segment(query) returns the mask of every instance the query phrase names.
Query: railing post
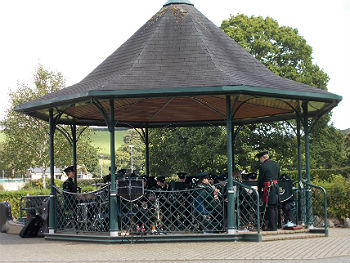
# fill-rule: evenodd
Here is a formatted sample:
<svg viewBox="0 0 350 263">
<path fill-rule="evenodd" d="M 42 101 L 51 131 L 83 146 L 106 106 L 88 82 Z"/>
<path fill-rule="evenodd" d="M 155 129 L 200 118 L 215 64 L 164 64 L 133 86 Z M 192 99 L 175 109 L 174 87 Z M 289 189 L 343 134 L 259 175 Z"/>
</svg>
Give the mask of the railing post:
<svg viewBox="0 0 350 263">
<path fill-rule="evenodd" d="M 227 220 L 227 230 L 228 234 L 234 234 L 235 232 L 235 207 L 234 194 L 235 194 L 233 186 L 233 177 L 232 154 L 232 117 L 231 100 L 230 96 L 226 96 L 226 109 L 227 115 L 226 113 L 227 123 L 226 127 L 227 131 L 227 153 L 228 167 L 227 165 L 228 173 L 228 189 L 227 187 L 228 195 L 228 199 Z"/>
<path fill-rule="evenodd" d="M 76 190 L 77 188 L 77 143 L 76 128 L 76 124 L 73 124 L 72 126 L 71 124 L 72 141 L 72 149 L 73 161 L 73 165 L 75 170 L 74 179 L 74 186 Z"/>
<path fill-rule="evenodd" d="M 328 237 L 328 229 L 327 214 L 327 197 L 325 189 L 322 188 L 322 190 L 324 194 L 324 209 L 325 217 L 324 215 L 325 229 L 325 236 Z"/>
<path fill-rule="evenodd" d="M 312 201 L 311 197 L 310 180 L 310 166 L 309 145 L 309 135 L 308 114 L 308 104 L 307 102 L 303 102 L 304 119 L 304 123 L 305 143 L 305 155 L 306 175 L 306 184 L 305 188 L 306 194 L 306 226 L 309 228 L 313 228 L 312 213 Z"/>
<path fill-rule="evenodd" d="M 297 220 L 295 223 L 297 224 L 299 219 L 301 221 L 301 225 L 305 226 L 305 206 L 304 193 L 304 189 L 301 188 L 302 184 L 302 166 L 301 145 L 301 135 L 300 131 L 301 127 L 301 121 L 299 115 L 296 120 L 297 130 L 297 144 L 298 164 L 298 198 L 297 203 L 298 201 L 298 209 L 297 211 L 298 215 Z"/>
<path fill-rule="evenodd" d="M 116 187 L 115 166 L 115 131 L 114 108 L 114 98 L 110 99 L 110 113 L 108 126 L 110 134 L 110 144 L 111 172 L 111 176 L 110 199 L 110 236 L 118 236 L 119 234 L 118 218 L 117 209 L 118 203 L 116 191 Z"/>
<path fill-rule="evenodd" d="M 146 162 L 144 163 L 146 163 L 145 167 L 146 172 L 146 176 L 150 176 L 149 171 L 150 170 L 149 165 L 149 131 L 147 126 L 145 129 L 145 156 Z"/>
<path fill-rule="evenodd" d="M 49 234 L 54 234 L 56 227 L 56 219 L 55 198 L 54 177 L 54 139 L 55 127 L 55 123 L 53 115 L 53 108 L 49 109 L 49 118 L 50 140 L 50 199 L 49 220 Z"/>
</svg>

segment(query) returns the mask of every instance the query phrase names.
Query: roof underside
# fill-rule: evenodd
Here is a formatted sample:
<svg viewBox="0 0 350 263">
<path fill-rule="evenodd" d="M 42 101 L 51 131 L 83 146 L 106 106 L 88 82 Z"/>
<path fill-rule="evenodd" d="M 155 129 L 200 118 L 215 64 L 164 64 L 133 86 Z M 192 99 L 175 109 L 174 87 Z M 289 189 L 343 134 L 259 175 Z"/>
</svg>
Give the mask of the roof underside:
<svg viewBox="0 0 350 263">
<path fill-rule="evenodd" d="M 116 126 L 152 127 L 169 125 L 224 124 L 226 119 L 226 95 L 232 96 L 235 112 L 234 119 L 236 123 L 251 123 L 265 121 L 282 120 L 295 118 L 294 108 L 299 108 L 301 101 L 309 101 L 310 116 L 323 114 L 338 104 L 342 97 L 316 88 L 280 77 L 274 74 L 224 33 L 190 4 L 170 4 L 165 6 L 156 14 L 125 43 L 79 83 L 15 108 L 17 110 L 42 119 L 48 120 L 48 108 L 54 108 L 57 113 L 63 113 L 60 122 L 88 125 L 106 125 L 103 114 L 95 106 L 98 102 L 108 112 L 110 98 L 114 98 Z"/>
</svg>

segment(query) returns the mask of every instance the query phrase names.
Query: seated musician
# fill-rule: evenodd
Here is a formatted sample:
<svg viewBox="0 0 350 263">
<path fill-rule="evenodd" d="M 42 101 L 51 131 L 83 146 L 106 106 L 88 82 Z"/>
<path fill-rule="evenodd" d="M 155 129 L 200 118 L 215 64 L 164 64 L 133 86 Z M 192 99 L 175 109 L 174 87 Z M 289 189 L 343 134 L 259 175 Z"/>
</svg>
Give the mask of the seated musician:
<svg viewBox="0 0 350 263">
<path fill-rule="evenodd" d="M 187 173 L 183 172 L 178 172 L 177 174 L 178 178 L 178 182 L 175 183 L 175 190 L 183 190 L 188 189 L 190 188 L 189 181 L 187 179 Z"/>
<path fill-rule="evenodd" d="M 156 186 L 156 190 L 167 191 L 168 189 L 168 187 L 166 183 L 165 182 L 165 176 L 159 176 L 158 178 L 157 176 L 156 182 L 157 180 Z"/>
</svg>

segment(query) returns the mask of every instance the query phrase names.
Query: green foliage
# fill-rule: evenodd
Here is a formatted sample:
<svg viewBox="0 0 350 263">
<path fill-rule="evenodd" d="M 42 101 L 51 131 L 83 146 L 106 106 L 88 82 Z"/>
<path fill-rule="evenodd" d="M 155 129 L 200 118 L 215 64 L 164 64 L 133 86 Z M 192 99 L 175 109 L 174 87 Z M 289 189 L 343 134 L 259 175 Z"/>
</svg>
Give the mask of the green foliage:
<svg viewBox="0 0 350 263">
<path fill-rule="evenodd" d="M 195 175 L 201 172 L 206 171 L 218 174 L 223 172 L 226 168 L 227 157 L 225 129 L 221 127 L 198 127 L 194 128 L 182 128 L 160 129 L 152 129 L 150 133 L 150 153 L 151 167 L 150 165 L 151 174 L 155 176 L 162 175 L 169 177 L 180 171 L 185 171 L 190 175 Z"/>
<path fill-rule="evenodd" d="M 14 218 L 18 218 L 20 214 L 20 200 L 22 196 L 31 195 L 49 195 L 49 189 L 21 189 L 23 190 L 13 191 L 0 191 L 0 202 L 2 202 L 6 201 L 6 202 L 10 203 L 12 211 L 12 215 Z"/>
<path fill-rule="evenodd" d="M 341 175 L 333 175 L 331 180 L 327 180 L 327 181 L 316 178 L 312 181 L 312 184 L 317 185 L 322 187 L 326 190 L 327 196 L 327 205 L 328 211 L 327 209 L 328 216 L 337 218 L 341 219 L 345 219 L 346 217 L 350 217 L 350 178 L 345 178 Z"/>
<path fill-rule="evenodd" d="M 0 164 L 3 169 L 22 171 L 23 175 L 30 167 L 41 167 L 44 171 L 49 165 L 49 127 L 47 122 L 14 111 L 13 107 L 18 105 L 35 99 L 48 93 L 57 91 L 63 88 L 65 84 L 61 73 L 57 73 L 46 70 L 40 65 L 34 75 L 34 86 L 31 87 L 25 84 L 21 84 L 16 91 L 10 93 L 10 100 L 11 108 L 7 112 L 5 119 L 2 123 L 4 127 L 5 141 L 3 149 L 0 153 Z M 77 146 L 77 156 L 78 164 L 84 165 L 92 171 L 97 167 L 98 162 L 97 149 L 91 145 L 91 131 L 87 130 L 80 136 Z M 55 132 L 55 165 L 59 167 L 67 166 L 72 164 L 72 152 L 70 144 L 60 132 Z M 77 131 L 78 136 L 84 129 L 84 127 L 79 127 Z M 61 127 L 69 131 L 69 127 L 63 127 Z"/>
<path fill-rule="evenodd" d="M 329 78 L 318 66 L 312 63 L 312 48 L 307 44 L 305 39 L 298 34 L 298 30 L 290 27 L 282 26 L 280 27 L 277 21 L 269 17 L 265 18 L 253 16 L 249 17 L 240 13 L 239 15 L 230 17 L 229 20 L 223 20 L 221 27 L 224 32 L 269 68 L 273 72 L 278 75 L 323 89 L 325 89 Z"/>
<path fill-rule="evenodd" d="M 350 166 L 350 132 L 348 132 L 345 136 L 344 141 L 344 145 L 345 149 L 346 159 L 345 161 L 346 165 Z"/>
<path fill-rule="evenodd" d="M 317 179 L 318 180 L 331 182 L 333 179 L 335 175 L 341 175 L 345 178 L 350 178 L 350 166 L 345 167 L 330 169 L 311 169 L 310 172 L 310 180 L 312 181 Z M 297 181 L 298 177 L 298 171 L 296 170 L 282 170 L 281 173 L 285 173 L 289 175 L 294 181 Z M 305 170 L 302 170 L 303 180 L 305 180 L 305 176 L 306 172 Z"/>
<path fill-rule="evenodd" d="M 30 180 L 26 182 L 22 189 L 26 190 L 35 189 L 39 189 L 43 188 L 43 183 L 42 179 L 39 179 L 35 180 Z M 62 188 L 63 182 L 64 181 L 56 179 L 55 181 L 54 179 L 55 186 Z M 50 179 L 48 178 L 46 178 L 46 185 L 50 185 Z"/>
<path fill-rule="evenodd" d="M 95 191 L 96 189 L 96 183 L 102 183 L 103 181 L 103 179 L 101 178 L 96 178 L 92 179 L 78 179 L 78 186 L 82 188 L 88 187 L 92 186 L 95 187 Z"/>
<path fill-rule="evenodd" d="M 330 119 L 330 115 L 325 115 L 314 125 L 313 131 L 310 135 L 310 156 L 313 156 L 310 159 L 310 166 L 313 168 L 320 168 L 329 169 L 335 167 L 340 167 L 346 165 L 346 154 L 344 146 L 344 135 L 332 125 L 326 125 Z"/>
</svg>

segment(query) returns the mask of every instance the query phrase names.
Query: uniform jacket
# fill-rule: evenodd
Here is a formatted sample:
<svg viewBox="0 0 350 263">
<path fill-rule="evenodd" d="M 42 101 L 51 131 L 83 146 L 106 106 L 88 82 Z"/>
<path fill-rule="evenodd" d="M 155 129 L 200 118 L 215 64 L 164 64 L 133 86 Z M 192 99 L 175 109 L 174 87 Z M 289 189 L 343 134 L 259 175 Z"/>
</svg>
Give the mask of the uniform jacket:
<svg viewBox="0 0 350 263">
<path fill-rule="evenodd" d="M 258 188 L 259 194 L 264 187 L 264 182 L 267 182 L 277 180 L 280 176 L 280 168 L 279 164 L 272 160 L 268 159 L 267 159 L 260 165 L 259 172 L 258 184 Z M 269 195 L 268 202 L 270 205 L 274 205 L 278 203 L 279 195 L 279 189 L 278 184 L 271 186 Z"/>
<path fill-rule="evenodd" d="M 63 184 L 63 190 L 69 192 L 76 193 L 76 189 L 74 185 L 73 178 L 71 178 L 69 177 Z"/>
</svg>

